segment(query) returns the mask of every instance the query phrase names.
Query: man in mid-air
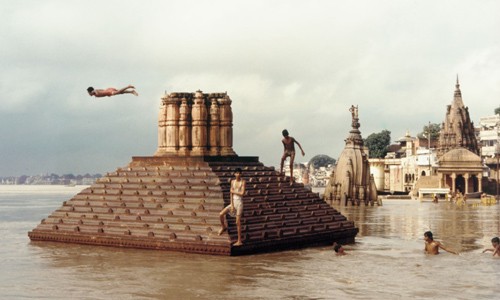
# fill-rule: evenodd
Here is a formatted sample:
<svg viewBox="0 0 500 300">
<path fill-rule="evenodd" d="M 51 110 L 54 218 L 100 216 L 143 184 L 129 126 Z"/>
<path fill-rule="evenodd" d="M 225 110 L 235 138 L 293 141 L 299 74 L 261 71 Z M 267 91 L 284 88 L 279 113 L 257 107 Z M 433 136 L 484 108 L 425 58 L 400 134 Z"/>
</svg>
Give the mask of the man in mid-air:
<svg viewBox="0 0 500 300">
<path fill-rule="evenodd" d="M 138 93 L 135 91 L 135 87 L 131 85 L 128 86 L 119 90 L 115 88 L 99 89 L 94 89 L 93 87 L 89 87 L 87 90 L 90 96 L 101 97 L 108 97 L 123 94 L 132 94 L 138 97 Z"/>
</svg>

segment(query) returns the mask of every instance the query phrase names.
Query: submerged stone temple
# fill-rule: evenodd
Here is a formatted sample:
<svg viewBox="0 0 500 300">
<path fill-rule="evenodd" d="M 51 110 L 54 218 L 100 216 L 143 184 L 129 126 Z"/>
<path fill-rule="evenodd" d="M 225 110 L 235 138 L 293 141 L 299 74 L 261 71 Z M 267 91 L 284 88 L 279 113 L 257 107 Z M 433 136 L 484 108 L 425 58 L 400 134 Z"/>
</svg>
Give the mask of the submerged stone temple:
<svg viewBox="0 0 500 300">
<path fill-rule="evenodd" d="M 438 161 L 437 165 L 436 185 L 440 188 L 449 188 L 452 194 L 459 192 L 473 196 L 478 196 L 482 191 L 482 177 L 484 169 L 480 155 L 480 151 L 474 129 L 474 124 L 470 119 L 468 107 L 465 106 L 462 97 L 459 81 L 457 76 L 453 100 L 451 104 L 447 106 L 446 114 L 441 129 L 438 143 L 437 154 Z"/>
<path fill-rule="evenodd" d="M 158 134 L 158 148 L 153 156 L 133 157 L 129 164 L 109 173 L 62 204 L 28 234 L 32 241 L 46 241 L 122 247 L 168 250 L 223 255 L 246 254 L 337 242 L 346 243 L 353 242 L 358 230 L 353 224 L 316 194 L 298 183 L 290 184 L 288 179 L 271 167 L 264 166 L 256 157 L 239 157 L 233 149 L 231 98 L 225 93 L 197 93 L 172 93 L 164 95 L 159 113 Z M 219 213 L 225 205 L 229 204 L 229 182 L 238 167 L 242 169 L 242 178 L 247 181 L 242 220 L 243 246 L 232 246 L 237 236 L 235 218 L 227 215 L 228 231 L 219 236 Z"/>
<path fill-rule="evenodd" d="M 453 100 L 451 105 L 447 105 L 446 115 L 441 127 L 438 144 L 437 153 L 438 159 L 444 155 L 449 151 L 458 148 L 464 148 L 476 155 L 480 155 L 480 150 L 478 145 L 473 122 L 471 121 L 468 108 L 464 104 L 461 93 L 459 81 L 457 76 Z"/>
<path fill-rule="evenodd" d="M 373 205 L 377 200 L 377 191 L 373 177 L 370 172 L 370 168 L 368 160 L 368 150 L 365 146 L 359 128 L 358 106 L 351 106 L 350 111 L 352 115 L 352 128 L 349 133 L 348 137 L 345 141 L 345 147 L 339 158 L 334 172 L 331 173 L 330 179 L 325 189 L 324 198 L 332 204 L 338 202 L 346 205 L 351 204 L 355 204 L 359 205 L 361 203 Z"/>
</svg>

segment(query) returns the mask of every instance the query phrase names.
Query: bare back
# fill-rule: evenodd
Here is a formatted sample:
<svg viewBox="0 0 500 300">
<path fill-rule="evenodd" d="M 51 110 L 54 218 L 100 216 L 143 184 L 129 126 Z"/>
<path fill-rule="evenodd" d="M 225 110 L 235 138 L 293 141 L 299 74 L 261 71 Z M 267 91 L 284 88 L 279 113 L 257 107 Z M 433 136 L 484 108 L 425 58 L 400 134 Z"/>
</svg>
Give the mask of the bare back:
<svg viewBox="0 0 500 300">
<path fill-rule="evenodd" d="M 110 88 L 106 89 L 99 89 L 95 90 L 95 97 L 109 97 L 115 95 L 115 94 L 117 91 L 117 89 L 113 88 Z"/>
</svg>

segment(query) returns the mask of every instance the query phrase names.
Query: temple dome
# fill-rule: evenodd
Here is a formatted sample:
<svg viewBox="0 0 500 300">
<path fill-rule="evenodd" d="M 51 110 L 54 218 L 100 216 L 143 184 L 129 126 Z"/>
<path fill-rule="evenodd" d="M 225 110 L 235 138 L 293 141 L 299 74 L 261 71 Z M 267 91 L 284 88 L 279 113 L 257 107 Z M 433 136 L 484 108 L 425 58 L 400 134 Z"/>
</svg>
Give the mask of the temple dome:
<svg viewBox="0 0 500 300">
<path fill-rule="evenodd" d="M 481 159 L 479 156 L 472 152 L 464 148 L 457 148 L 449 151 L 444 154 L 439 161 L 440 163 L 461 162 L 471 162 L 469 163 L 475 162 L 481 164 Z"/>
<path fill-rule="evenodd" d="M 481 171 L 483 167 L 481 158 L 477 155 L 469 150 L 464 148 L 456 148 L 447 152 L 440 158 L 438 162 L 439 166 L 439 172 L 452 171 L 456 172 L 460 172 L 465 170 L 472 171 Z"/>
</svg>

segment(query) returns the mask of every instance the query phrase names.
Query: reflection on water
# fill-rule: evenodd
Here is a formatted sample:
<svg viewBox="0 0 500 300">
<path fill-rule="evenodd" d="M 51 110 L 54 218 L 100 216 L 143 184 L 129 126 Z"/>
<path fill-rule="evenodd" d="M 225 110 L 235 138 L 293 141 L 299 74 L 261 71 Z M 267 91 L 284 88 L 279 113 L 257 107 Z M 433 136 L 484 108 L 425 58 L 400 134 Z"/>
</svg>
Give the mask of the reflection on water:
<svg viewBox="0 0 500 300">
<path fill-rule="evenodd" d="M 338 207 L 341 212 L 356 223 L 360 230 L 355 244 L 345 246 L 348 256 L 336 257 L 330 247 L 323 247 L 239 257 L 222 257 L 159 251 L 114 248 L 43 242 L 30 243 L 26 233 L 75 192 L 57 190 L 50 194 L 45 190 L 41 193 L 3 193 L 0 185 L 0 261 L 2 268 L 0 275 L 0 299 L 32 298 L 63 299 L 264 299 L 379 299 L 424 298 L 459 299 L 495 299 L 500 292 L 499 279 L 500 260 L 480 252 L 490 245 L 491 237 L 500 235 L 499 206 L 457 207 L 451 204 L 400 200 L 385 201 L 383 207 Z M 435 256 L 423 255 L 423 233 L 432 229 L 436 238 L 450 248 L 461 252 L 459 256 L 445 253 Z"/>
</svg>

